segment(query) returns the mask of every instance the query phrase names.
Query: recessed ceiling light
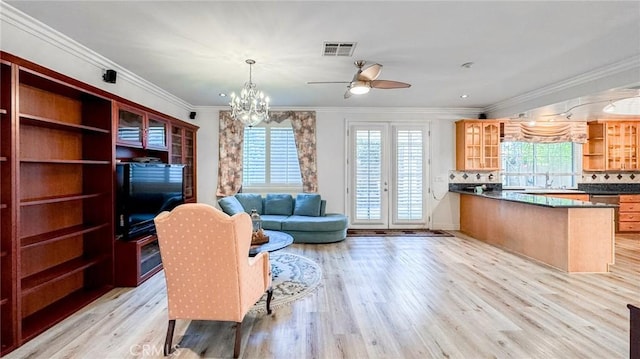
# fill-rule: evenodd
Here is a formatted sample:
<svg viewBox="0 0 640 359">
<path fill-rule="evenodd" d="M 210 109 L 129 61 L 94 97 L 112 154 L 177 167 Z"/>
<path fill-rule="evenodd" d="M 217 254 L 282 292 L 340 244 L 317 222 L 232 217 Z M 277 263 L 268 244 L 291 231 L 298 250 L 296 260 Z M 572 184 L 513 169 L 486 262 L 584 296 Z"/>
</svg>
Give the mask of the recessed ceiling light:
<svg viewBox="0 0 640 359">
<path fill-rule="evenodd" d="M 226 97 L 227 96 L 226 93 L 219 93 L 219 97 Z"/>
<path fill-rule="evenodd" d="M 467 68 L 467 69 L 472 67 L 474 63 L 472 62 L 465 62 L 467 63 L 463 63 L 461 66 L 461 67 L 466 68 Z"/>
<path fill-rule="evenodd" d="M 460 95 L 460 97 L 461 98 L 465 99 L 469 97 L 469 95 L 467 94 L 464 94 Z"/>
</svg>

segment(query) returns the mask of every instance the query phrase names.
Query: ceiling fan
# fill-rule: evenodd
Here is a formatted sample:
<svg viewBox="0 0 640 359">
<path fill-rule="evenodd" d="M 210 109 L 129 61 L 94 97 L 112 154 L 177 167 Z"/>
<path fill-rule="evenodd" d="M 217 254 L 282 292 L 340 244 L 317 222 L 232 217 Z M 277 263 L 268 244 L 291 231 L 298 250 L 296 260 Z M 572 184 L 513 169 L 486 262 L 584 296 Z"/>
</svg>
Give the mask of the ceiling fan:
<svg viewBox="0 0 640 359">
<path fill-rule="evenodd" d="M 307 82 L 307 84 L 318 84 L 339 83 L 343 83 L 347 84 L 347 90 L 344 95 L 345 100 L 353 94 L 365 94 L 372 88 L 385 89 L 407 88 L 411 86 L 410 84 L 398 81 L 384 80 L 378 80 L 382 67 L 382 65 L 376 63 L 363 69 L 366 61 L 362 60 L 357 60 L 354 63 L 358 70 L 354 76 L 352 81 L 331 81 L 311 82 Z"/>
</svg>

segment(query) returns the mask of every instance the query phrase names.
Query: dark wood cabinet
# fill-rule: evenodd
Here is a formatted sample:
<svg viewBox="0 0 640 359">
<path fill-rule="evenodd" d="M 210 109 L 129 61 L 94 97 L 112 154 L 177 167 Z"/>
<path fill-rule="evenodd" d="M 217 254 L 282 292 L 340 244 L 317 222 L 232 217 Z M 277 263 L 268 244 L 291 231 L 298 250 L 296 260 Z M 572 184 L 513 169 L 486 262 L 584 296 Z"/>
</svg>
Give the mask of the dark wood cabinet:
<svg viewBox="0 0 640 359">
<path fill-rule="evenodd" d="M 186 202 L 196 202 L 196 155 L 195 151 L 196 145 L 196 131 L 194 128 L 185 126 L 173 125 L 171 131 L 171 154 L 170 158 L 172 164 L 184 164 L 185 166 L 184 190 Z"/>
<path fill-rule="evenodd" d="M 161 270 L 162 266 L 157 238 L 155 235 L 147 235 L 131 241 L 116 241 L 116 259 L 117 266 L 115 267 L 116 283 L 117 286 L 137 286 Z"/>
<path fill-rule="evenodd" d="M 12 87 L 15 72 L 11 63 L 0 61 L 0 272 L 1 276 L 0 285 L 0 353 L 5 353 L 16 347 L 18 341 L 17 304 L 17 244 L 15 240 L 15 227 L 16 219 L 14 201 L 15 203 L 15 169 L 14 152 L 15 146 L 12 128 L 12 117 L 15 98 Z"/>
<path fill-rule="evenodd" d="M 2 212 L 2 351 L 6 352 L 32 338 L 104 293 L 113 287 L 113 150 L 110 101 L 23 66 L 2 62 L 2 154 L 0 159 L 2 178 L 1 206 Z"/>
<path fill-rule="evenodd" d="M 130 161 L 136 157 L 156 157 L 165 163 L 180 162 L 190 167 L 186 175 L 186 193 L 189 201 L 196 201 L 195 178 L 195 144 L 197 127 L 135 104 L 25 60 L 0 51 L 0 355 L 6 354 L 104 294 L 116 285 L 138 285 L 162 269 L 156 236 L 149 235 L 126 242 L 115 240 L 115 161 Z M 172 144 L 173 139 L 180 142 L 179 146 Z"/>
<path fill-rule="evenodd" d="M 168 151 L 168 121 L 136 108 L 118 103 L 116 104 L 117 120 L 117 131 L 116 142 L 118 145 L 139 148 L 163 151 Z"/>
</svg>

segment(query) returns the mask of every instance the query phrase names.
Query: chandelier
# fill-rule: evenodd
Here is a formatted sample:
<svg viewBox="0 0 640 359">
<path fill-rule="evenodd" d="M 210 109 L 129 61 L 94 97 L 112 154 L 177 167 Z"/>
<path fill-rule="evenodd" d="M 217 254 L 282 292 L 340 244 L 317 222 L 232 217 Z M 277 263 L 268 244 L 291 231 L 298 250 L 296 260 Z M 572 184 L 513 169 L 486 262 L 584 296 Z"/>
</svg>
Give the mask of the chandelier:
<svg viewBox="0 0 640 359">
<path fill-rule="evenodd" d="M 232 111 L 231 116 L 236 120 L 240 121 L 246 126 L 252 127 L 263 121 L 268 120 L 269 116 L 268 112 L 270 99 L 261 91 L 256 91 L 256 85 L 252 81 L 252 66 L 256 62 L 250 58 L 245 61 L 250 66 L 249 77 L 249 82 L 246 82 L 239 95 L 232 93 L 230 105 Z"/>
</svg>

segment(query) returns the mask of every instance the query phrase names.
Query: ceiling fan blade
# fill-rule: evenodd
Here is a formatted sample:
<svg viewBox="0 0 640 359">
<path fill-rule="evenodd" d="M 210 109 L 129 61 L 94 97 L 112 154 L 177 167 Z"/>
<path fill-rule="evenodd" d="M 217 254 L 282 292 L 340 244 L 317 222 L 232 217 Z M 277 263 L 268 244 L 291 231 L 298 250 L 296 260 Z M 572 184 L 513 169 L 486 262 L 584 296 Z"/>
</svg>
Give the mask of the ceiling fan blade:
<svg viewBox="0 0 640 359">
<path fill-rule="evenodd" d="M 406 88 L 411 87 L 411 84 L 396 81 L 384 80 L 373 80 L 375 81 L 371 81 L 371 87 L 374 88 L 383 89 L 387 89 Z"/>
<path fill-rule="evenodd" d="M 358 80 L 365 81 L 372 81 L 377 79 L 377 78 L 380 74 L 382 67 L 382 65 L 376 63 L 372 65 L 361 71 L 358 75 Z"/>
<path fill-rule="evenodd" d="M 344 99 L 347 99 L 351 97 L 351 94 L 350 89 L 348 86 L 347 89 L 344 95 Z"/>
<path fill-rule="evenodd" d="M 347 84 L 351 82 L 347 81 L 310 81 L 306 83 L 309 84 L 334 84 L 332 83 Z"/>
</svg>

